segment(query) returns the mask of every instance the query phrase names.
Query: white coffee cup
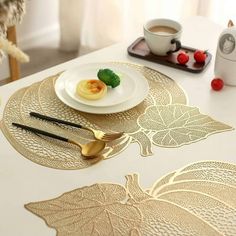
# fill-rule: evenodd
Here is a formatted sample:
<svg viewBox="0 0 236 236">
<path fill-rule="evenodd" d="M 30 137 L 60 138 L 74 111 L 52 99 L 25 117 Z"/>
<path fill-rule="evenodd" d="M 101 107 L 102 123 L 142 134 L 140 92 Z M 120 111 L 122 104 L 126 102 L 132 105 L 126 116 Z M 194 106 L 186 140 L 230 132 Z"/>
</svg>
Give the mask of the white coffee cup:
<svg viewBox="0 0 236 236">
<path fill-rule="evenodd" d="M 146 42 L 152 53 L 157 55 L 164 56 L 169 54 L 170 53 L 178 51 L 181 47 L 180 39 L 182 31 L 182 27 L 181 24 L 176 21 L 169 19 L 160 18 L 158 19 L 154 19 L 149 21 L 145 24 L 143 28 L 144 30 L 144 37 Z"/>
</svg>

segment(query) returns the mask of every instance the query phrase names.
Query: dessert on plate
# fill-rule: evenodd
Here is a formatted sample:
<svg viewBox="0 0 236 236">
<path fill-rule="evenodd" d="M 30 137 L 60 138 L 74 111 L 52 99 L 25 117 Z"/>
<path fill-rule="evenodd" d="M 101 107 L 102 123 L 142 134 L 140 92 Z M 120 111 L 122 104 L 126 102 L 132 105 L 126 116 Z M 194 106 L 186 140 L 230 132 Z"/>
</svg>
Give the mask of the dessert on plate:
<svg viewBox="0 0 236 236">
<path fill-rule="evenodd" d="M 100 99 L 105 96 L 105 95 L 107 92 L 107 87 L 105 83 L 100 80 L 95 79 L 92 79 L 88 80 L 82 80 L 77 84 L 76 93 L 80 96 L 86 99 L 91 100 L 96 100 Z"/>
</svg>

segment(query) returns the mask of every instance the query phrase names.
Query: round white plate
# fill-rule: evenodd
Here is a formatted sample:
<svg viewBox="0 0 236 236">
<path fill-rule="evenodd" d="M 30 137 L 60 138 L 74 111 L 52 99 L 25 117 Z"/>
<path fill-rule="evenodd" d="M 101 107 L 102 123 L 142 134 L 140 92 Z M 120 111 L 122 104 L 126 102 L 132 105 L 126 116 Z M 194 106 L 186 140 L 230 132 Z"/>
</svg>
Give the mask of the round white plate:
<svg viewBox="0 0 236 236">
<path fill-rule="evenodd" d="M 55 84 L 55 92 L 58 98 L 64 103 L 70 107 L 83 112 L 95 114 L 107 114 L 116 113 L 120 112 L 125 111 L 134 107 L 140 103 L 145 99 L 148 94 L 149 90 L 149 86 L 147 81 L 145 77 L 140 73 L 134 70 L 129 68 L 125 68 L 125 69 L 130 71 L 130 75 L 136 80 L 136 89 L 135 89 L 132 97 L 128 100 L 122 103 L 115 105 L 102 107 L 90 106 L 80 103 L 69 96 L 65 90 L 65 82 L 63 77 L 58 77 Z M 110 65 L 102 64 L 100 64 L 100 68 L 110 68 Z M 78 66 L 83 68 L 83 65 Z"/>
<path fill-rule="evenodd" d="M 130 99 L 133 95 L 135 91 L 136 87 L 136 80 L 133 75 L 131 71 L 124 68 L 117 66 L 109 65 L 108 69 L 110 69 L 120 77 L 120 85 L 114 88 L 108 86 L 107 90 L 107 94 L 102 98 L 98 100 L 91 100 L 85 99 L 81 97 L 76 93 L 76 89 L 77 85 L 81 80 L 98 79 L 97 76 L 99 69 L 105 69 L 104 65 L 99 63 L 95 64 L 89 64 L 77 67 L 70 70 L 66 71 L 59 76 L 65 81 L 65 90 L 70 97 L 80 103 L 87 105 L 99 107 L 111 106 L 115 105 L 120 104 Z"/>
</svg>

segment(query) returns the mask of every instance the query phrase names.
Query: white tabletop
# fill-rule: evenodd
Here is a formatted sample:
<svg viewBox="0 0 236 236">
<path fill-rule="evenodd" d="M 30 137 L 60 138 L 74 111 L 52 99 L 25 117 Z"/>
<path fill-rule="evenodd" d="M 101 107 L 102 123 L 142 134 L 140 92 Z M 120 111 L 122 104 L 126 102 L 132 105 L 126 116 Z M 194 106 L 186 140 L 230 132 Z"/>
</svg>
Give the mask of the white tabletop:
<svg viewBox="0 0 236 236">
<path fill-rule="evenodd" d="M 139 173 L 141 187 L 146 188 L 151 187 L 155 180 L 162 176 L 187 164 L 202 160 L 222 160 L 228 162 L 236 163 L 236 130 L 211 135 L 204 140 L 177 148 L 164 148 L 153 146 L 154 155 L 146 158 L 141 157 L 139 148 L 137 143 L 132 144 L 124 151 L 115 157 L 97 164 L 89 168 L 78 170 L 58 170 L 41 166 L 26 159 L 12 147 L 1 132 L 0 133 L 0 227 L 0 234 L 5 236 L 22 235 L 56 235 L 55 230 L 46 226 L 43 220 L 25 209 L 24 204 L 31 202 L 49 199 L 59 196 L 63 193 L 86 185 L 90 185 L 99 182 L 110 182 L 124 184 L 125 180 L 124 176 L 131 173 Z M 183 22 L 182 44 L 201 49 L 208 49 L 213 56 L 212 61 L 205 71 L 199 74 L 194 74 L 171 68 L 132 57 L 127 54 L 127 48 L 131 42 L 121 43 L 78 58 L 1 87 L 0 88 L 1 105 L 0 110 L 0 117 L 2 117 L 5 104 L 12 94 L 19 89 L 53 74 L 80 64 L 93 62 L 124 61 L 145 65 L 153 68 L 171 77 L 185 90 L 189 100 L 189 105 L 198 107 L 202 113 L 236 128 L 236 108 L 234 104 L 236 100 L 236 87 L 225 86 L 223 90 L 219 92 L 211 91 L 210 82 L 214 76 L 214 58 L 218 37 L 223 28 L 201 17 L 196 17 Z"/>
</svg>

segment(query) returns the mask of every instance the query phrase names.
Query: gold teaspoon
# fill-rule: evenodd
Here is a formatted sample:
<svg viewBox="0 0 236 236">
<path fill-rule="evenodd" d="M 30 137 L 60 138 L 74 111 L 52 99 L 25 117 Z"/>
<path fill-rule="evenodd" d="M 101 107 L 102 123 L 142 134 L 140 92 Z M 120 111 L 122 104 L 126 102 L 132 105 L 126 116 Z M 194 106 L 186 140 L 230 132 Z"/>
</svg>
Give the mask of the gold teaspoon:
<svg viewBox="0 0 236 236">
<path fill-rule="evenodd" d="M 76 141 L 72 140 L 69 140 L 67 141 L 78 146 L 81 148 L 81 152 L 83 156 L 90 158 L 96 158 L 97 155 L 103 151 L 106 145 L 107 144 L 103 141 L 98 140 L 89 142 L 85 144 L 81 144 Z"/>
<path fill-rule="evenodd" d="M 98 140 L 89 142 L 90 143 L 85 144 L 81 144 L 76 141 L 51 133 L 32 127 L 17 123 L 12 123 L 12 125 L 22 128 L 22 129 L 30 131 L 34 133 L 40 134 L 56 139 L 74 144 L 80 147 L 81 149 L 81 154 L 85 157 L 89 159 L 91 159 L 99 157 L 99 155 L 104 149 L 106 145 L 107 144 L 103 141 Z"/>
</svg>

